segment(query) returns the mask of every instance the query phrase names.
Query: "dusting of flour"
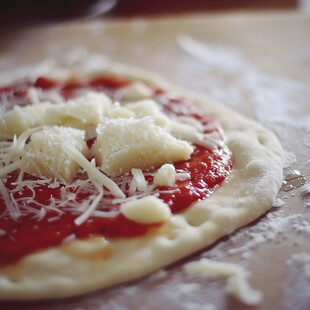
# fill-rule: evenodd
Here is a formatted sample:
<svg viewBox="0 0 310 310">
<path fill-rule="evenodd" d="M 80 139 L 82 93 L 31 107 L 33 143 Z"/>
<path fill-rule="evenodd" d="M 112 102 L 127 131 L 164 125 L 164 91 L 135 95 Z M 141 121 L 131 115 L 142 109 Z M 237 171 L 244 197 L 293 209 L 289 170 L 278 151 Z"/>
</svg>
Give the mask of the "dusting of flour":
<svg viewBox="0 0 310 310">
<path fill-rule="evenodd" d="M 310 218 L 305 216 L 305 210 L 310 207 L 310 184 L 308 180 L 310 161 L 309 157 L 310 139 L 310 89 L 308 83 L 295 80 L 287 77 L 271 75 L 261 71 L 255 64 L 250 62 L 241 50 L 229 46 L 220 46 L 199 41 L 190 36 L 182 35 L 176 39 L 178 46 L 201 65 L 199 76 L 208 76 L 207 82 L 204 78 L 197 79 L 198 87 L 215 99 L 238 110 L 242 102 L 246 102 L 247 108 L 247 114 L 250 114 L 265 126 L 269 128 L 279 137 L 284 149 L 284 178 L 282 191 L 279 198 L 275 201 L 273 210 L 252 226 L 240 229 L 227 240 L 220 242 L 210 250 L 203 253 L 202 257 L 218 260 L 224 260 L 228 256 L 241 258 L 240 265 L 247 266 L 253 257 L 255 250 L 267 243 L 280 243 L 290 237 L 294 246 L 298 245 L 299 240 L 307 240 L 310 236 Z M 310 254 L 304 253 L 294 253 L 288 261 L 288 266 L 296 265 L 301 266 L 305 276 L 310 277 Z M 286 202 L 295 197 L 301 197 L 303 201 L 303 209 L 287 210 Z M 282 258 L 284 264 L 286 259 Z"/>
<path fill-rule="evenodd" d="M 246 269 L 256 250 L 268 242 L 275 242 L 287 239 L 287 226 L 298 236 L 310 237 L 310 227 L 309 218 L 305 218 L 301 212 L 289 213 L 286 209 L 286 202 L 292 198 L 296 193 L 301 195 L 305 202 L 303 207 L 310 208 L 310 186 L 307 175 L 310 175 L 310 162 L 309 153 L 304 152 L 310 148 L 310 89 L 308 84 L 285 77 L 269 75 L 259 70 L 255 64 L 250 62 L 241 51 L 233 47 L 203 43 L 185 35 L 178 37 L 177 41 L 180 48 L 199 62 L 198 69 L 201 64 L 201 79 L 195 79 L 196 86 L 217 100 L 238 110 L 241 102 L 248 102 L 249 109 L 258 120 L 277 134 L 285 150 L 284 168 L 286 176 L 294 169 L 300 170 L 302 175 L 306 176 L 307 181 L 301 189 L 294 188 L 290 191 L 281 194 L 279 198 L 275 201 L 273 210 L 255 224 L 237 231 L 227 239 L 218 243 L 209 250 L 202 253 L 200 259 L 208 258 L 217 261 L 227 261 L 227 255 L 231 258 L 238 257 L 242 258 L 237 263 L 242 269 Z M 201 304 L 189 298 L 198 292 L 203 293 L 204 286 L 193 281 L 192 283 L 182 283 L 175 286 L 173 298 L 184 300 L 181 310 L 217 310 L 212 303 Z M 89 55 L 86 49 L 78 46 L 75 50 L 66 53 L 56 61 L 67 67 L 78 65 L 96 69 L 108 60 L 101 55 Z M 96 309 L 107 310 L 120 310 L 125 309 L 119 304 L 126 304 L 126 299 L 132 299 L 140 293 L 140 288 L 129 285 L 114 289 L 116 297 L 104 306 L 99 299 Z M 288 259 L 284 259 L 288 268 L 299 268 L 306 279 L 309 288 L 310 274 L 310 254 L 305 252 L 296 252 Z M 146 279 L 146 283 L 159 283 L 167 278 L 168 272 L 163 269 Z M 142 20 L 132 24 L 131 29 L 136 34 L 144 32 L 147 28 L 147 23 Z M 193 63 L 185 61 L 182 67 L 185 82 L 187 72 L 192 72 Z M 145 53 L 143 45 L 130 45 L 132 52 L 141 55 Z M 37 71 L 44 72 L 46 68 L 54 65 L 55 61 L 50 60 L 41 65 Z M 110 40 L 108 45 L 111 50 L 116 49 L 117 43 Z M 165 66 L 162 54 L 159 60 L 155 56 L 154 61 L 158 60 L 161 66 Z M 16 76 L 21 77 L 21 72 L 16 71 Z M 301 114 L 300 111 L 309 111 Z M 207 83 L 205 78 L 207 73 Z M 171 294 L 167 293 L 171 299 Z M 149 309 L 147 304 L 145 309 Z M 82 310 L 87 309 L 82 306 Z"/>
<path fill-rule="evenodd" d="M 297 212 L 291 213 L 286 211 L 286 202 L 296 195 L 301 193 L 303 197 L 310 198 L 310 186 L 305 175 L 309 174 L 310 159 L 305 156 L 304 149 L 310 148 L 310 113 L 309 109 L 310 89 L 307 84 L 285 77 L 269 75 L 259 70 L 255 64 L 250 62 L 240 50 L 229 46 L 212 45 L 200 42 L 189 36 L 184 35 L 177 38 L 178 46 L 184 51 L 202 64 L 200 73 L 201 77 L 209 76 L 207 82 L 205 78 L 195 79 L 196 86 L 215 99 L 238 110 L 241 102 L 247 102 L 249 110 L 258 121 L 275 132 L 279 138 L 284 148 L 284 155 L 285 181 L 292 171 L 301 171 L 301 175 L 307 183 L 300 190 L 293 185 L 275 201 L 273 210 L 255 224 L 237 231 L 227 240 L 218 243 L 209 250 L 199 255 L 202 259 L 207 258 L 218 261 L 225 261 L 227 255 L 233 259 L 238 256 L 242 259 L 237 264 L 246 269 L 254 255 L 256 249 L 270 242 L 279 242 L 288 238 L 287 227 L 295 234 L 308 238 L 310 234 L 309 219 L 305 219 L 302 213 Z M 203 293 L 203 285 L 193 282 L 176 285 L 174 291 L 174 298 L 184 300 L 181 310 L 216 310 L 215 306 L 210 303 L 201 304 L 190 298 L 198 292 Z M 68 66 L 81 62 L 87 67 L 94 68 L 106 61 L 103 56 L 86 57 L 85 51 L 77 47 L 71 60 L 67 53 L 63 58 L 63 63 Z M 302 265 L 306 275 L 310 274 L 310 264 L 306 255 L 296 253 L 288 261 L 287 266 Z M 148 278 L 147 282 L 159 282 L 167 278 L 167 271 L 161 270 Z M 132 25 L 132 31 L 139 34 L 148 27 L 142 20 Z M 191 72 L 193 63 L 185 61 L 182 69 L 184 73 L 179 75 L 179 79 L 187 78 L 184 72 Z M 137 54 L 144 54 L 143 47 L 135 46 L 131 52 Z M 126 289 L 128 296 L 137 292 L 129 289 Z M 310 199 L 303 206 L 310 205 Z M 309 113 L 300 113 L 300 111 L 309 111 Z M 222 77 L 228 78 L 229 83 Z M 161 55 L 160 63 L 164 59 Z M 261 299 L 257 298 L 257 303 Z"/>
</svg>

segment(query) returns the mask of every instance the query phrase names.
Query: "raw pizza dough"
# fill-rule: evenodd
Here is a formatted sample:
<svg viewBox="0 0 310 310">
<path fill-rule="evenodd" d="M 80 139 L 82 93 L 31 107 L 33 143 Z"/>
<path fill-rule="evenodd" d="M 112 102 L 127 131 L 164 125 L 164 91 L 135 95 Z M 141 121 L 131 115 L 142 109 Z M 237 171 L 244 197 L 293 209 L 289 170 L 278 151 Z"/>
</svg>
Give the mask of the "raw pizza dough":
<svg viewBox="0 0 310 310">
<path fill-rule="evenodd" d="M 228 179 L 208 199 L 196 203 L 180 214 L 174 214 L 156 232 L 152 231 L 141 237 L 112 239 L 101 237 L 69 241 L 60 246 L 41 251 L 27 256 L 16 263 L 0 267 L 0 300 L 22 300 L 67 297 L 86 293 L 147 275 L 213 243 L 220 238 L 251 222 L 267 211 L 272 205 L 276 197 L 282 181 L 282 148 L 275 135 L 254 121 L 246 119 L 228 108 L 205 97 L 191 94 L 171 86 L 156 75 L 128 67 L 111 64 L 102 70 L 94 72 L 71 70 L 53 69 L 43 73 L 47 76 L 65 80 L 73 76 L 81 79 L 109 74 L 113 74 L 159 86 L 189 97 L 196 106 L 219 122 L 224 130 L 227 144 L 233 155 L 234 165 Z"/>
</svg>

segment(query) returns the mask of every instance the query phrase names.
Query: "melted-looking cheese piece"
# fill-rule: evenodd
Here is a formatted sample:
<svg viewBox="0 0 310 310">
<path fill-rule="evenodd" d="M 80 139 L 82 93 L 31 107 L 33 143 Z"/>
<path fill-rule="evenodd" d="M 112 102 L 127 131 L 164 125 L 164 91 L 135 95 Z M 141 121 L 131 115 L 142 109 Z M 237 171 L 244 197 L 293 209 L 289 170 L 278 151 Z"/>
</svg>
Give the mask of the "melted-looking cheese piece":
<svg viewBox="0 0 310 310">
<path fill-rule="evenodd" d="M 175 183 L 176 178 L 176 174 L 175 167 L 171 164 L 164 164 L 156 173 L 154 176 L 154 182 L 156 185 L 163 186 L 173 186 Z"/>
<path fill-rule="evenodd" d="M 164 221 L 168 219 L 171 215 L 171 211 L 167 204 L 166 204 L 161 200 L 153 196 L 148 196 L 143 198 L 125 203 L 121 207 L 121 211 L 127 218 L 139 223 L 146 224 L 156 223 Z"/>
<path fill-rule="evenodd" d="M 93 154 L 95 155 L 96 161 L 107 175 L 112 176 L 117 176 L 131 171 L 132 168 L 138 168 L 145 170 L 152 167 L 156 167 L 168 162 L 176 162 L 188 159 L 193 151 L 192 147 L 189 143 L 177 139 L 172 136 L 161 127 L 154 124 L 152 118 L 147 117 L 140 119 L 105 119 L 97 128 L 98 135 L 97 140 L 92 149 Z"/>
<path fill-rule="evenodd" d="M 29 144 L 25 146 L 25 152 L 22 158 L 24 171 L 37 177 L 54 178 L 68 182 L 71 182 L 76 175 L 76 174 L 80 166 L 64 152 L 62 148 L 63 144 L 66 143 L 86 156 L 88 155 L 88 149 L 84 140 L 85 136 L 85 132 L 77 129 L 53 126 L 54 127 L 46 127 L 41 131 L 33 133 Z"/>
</svg>

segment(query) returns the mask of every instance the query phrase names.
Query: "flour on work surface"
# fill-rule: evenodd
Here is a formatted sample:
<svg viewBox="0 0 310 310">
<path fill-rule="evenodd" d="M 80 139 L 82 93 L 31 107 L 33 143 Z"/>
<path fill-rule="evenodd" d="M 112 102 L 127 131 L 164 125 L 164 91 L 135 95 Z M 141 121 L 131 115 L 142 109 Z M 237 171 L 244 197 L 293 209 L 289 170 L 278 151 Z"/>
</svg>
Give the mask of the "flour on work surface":
<svg viewBox="0 0 310 310">
<path fill-rule="evenodd" d="M 310 113 L 301 113 L 301 111 L 309 111 L 309 106 L 310 90 L 307 83 L 279 76 L 275 76 L 261 71 L 240 50 L 229 46 L 221 46 L 199 41 L 189 36 L 182 36 L 176 39 L 178 44 L 181 49 L 205 65 L 200 67 L 199 74 L 209 73 L 207 82 L 203 79 L 197 79 L 198 86 L 203 89 L 212 97 L 226 104 L 240 109 L 240 102 L 247 102 L 255 116 L 259 121 L 274 131 L 280 139 L 285 149 L 289 152 L 294 151 L 300 147 L 297 142 L 294 135 L 297 131 L 299 137 L 304 137 L 302 142 L 304 146 L 310 146 Z M 296 144 L 296 148 L 288 143 L 286 141 L 292 141 Z M 290 153 L 289 161 L 293 161 L 293 157 Z M 229 83 L 226 82 L 226 78 L 229 78 Z M 189 65 L 194 65 L 191 61 Z"/>
</svg>

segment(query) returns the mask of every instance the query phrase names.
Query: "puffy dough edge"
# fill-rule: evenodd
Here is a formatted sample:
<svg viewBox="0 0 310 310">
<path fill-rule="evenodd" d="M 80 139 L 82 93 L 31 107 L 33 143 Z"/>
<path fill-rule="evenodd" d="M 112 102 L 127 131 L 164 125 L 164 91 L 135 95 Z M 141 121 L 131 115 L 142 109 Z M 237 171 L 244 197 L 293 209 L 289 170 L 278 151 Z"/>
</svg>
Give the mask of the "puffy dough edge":
<svg viewBox="0 0 310 310">
<path fill-rule="evenodd" d="M 224 182 L 211 197 L 194 205 L 181 214 L 175 215 L 157 231 L 138 238 L 108 240 L 102 237 L 95 237 L 83 240 L 76 240 L 64 245 L 28 255 L 17 263 L 0 268 L 0 300 L 28 300 L 66 297 L 83 294 L 128 281 L 147 275 L 210 245 L 222 237 L 251 222 L 263 214 L 272 206 L 282 182 L 283 150 L 275 135 L 254 121 L 243 117 L 227 107 L 204 96 L 197 96 L 170 85 L 159 76 L 153 73 L 127 66 L 111 63 L 102 70 L 93 72 L 64 70 L 51 68 L 45 75 L 64 80 L 73 76 L 81 79 L 111 73 L 168 89 L 191 98 L 198 107 L 218 121 L 224 129 L 227 139 L 227 144 L 233 153 L 235 164 L 228 181 Z"/>
</svg>

